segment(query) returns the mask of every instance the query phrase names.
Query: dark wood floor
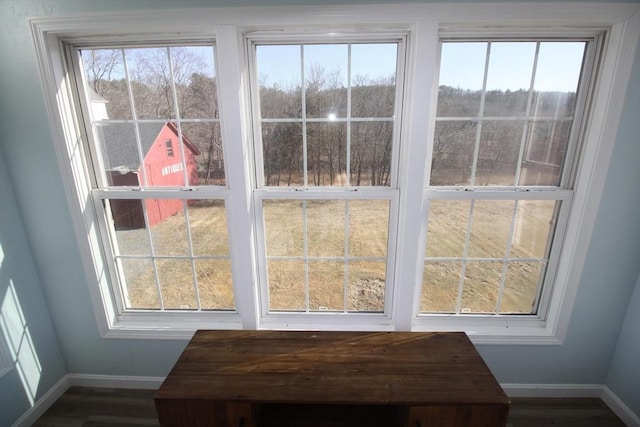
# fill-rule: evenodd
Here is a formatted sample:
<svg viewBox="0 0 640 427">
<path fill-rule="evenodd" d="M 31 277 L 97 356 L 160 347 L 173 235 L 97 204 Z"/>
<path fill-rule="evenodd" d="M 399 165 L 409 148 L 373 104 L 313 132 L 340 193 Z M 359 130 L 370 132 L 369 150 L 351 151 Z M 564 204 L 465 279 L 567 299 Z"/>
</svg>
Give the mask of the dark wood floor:
<svg viewBox="0 0 640 427">
<path fill-rule="evenodd" d="M 134 390 L 72 387 L 33 425 L 39 427 L 71 427 L 75 426 L 90 427 L 125 427 L 158 426 L 153 400 L 153 391 L 145 390 Z M 549 399 L 513 398 L 509 418 L 509 427 L 625 427 L 624 423 L 599 399 Z"/>
</svg>

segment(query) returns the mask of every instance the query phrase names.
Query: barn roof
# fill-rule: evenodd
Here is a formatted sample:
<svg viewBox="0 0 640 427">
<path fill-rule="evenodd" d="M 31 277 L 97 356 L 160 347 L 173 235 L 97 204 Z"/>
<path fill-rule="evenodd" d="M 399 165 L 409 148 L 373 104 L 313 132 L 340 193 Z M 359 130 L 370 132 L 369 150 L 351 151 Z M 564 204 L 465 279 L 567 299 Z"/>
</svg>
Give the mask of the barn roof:
<svg viewBox="0 0 640 427">
<path fill-rule="evenodd" d="M 137 150 L 134 125 L 130 123 L 111 123 L 98 126 L 98 133 L 107 170 L 115 170 L 126 171 L 137 170 L 140 165 L 140 161 Z M 160 133 L 164 126 L 169 126 L 175 133 L 175 127 L 165 121 L 164 123 L 138 123 L 141 144 L 143 155 L 147 154 Z M 184 135 L 185 146 L 198 155 L 199 151 L 189 142 L 187 137 Z"/>
</svg>

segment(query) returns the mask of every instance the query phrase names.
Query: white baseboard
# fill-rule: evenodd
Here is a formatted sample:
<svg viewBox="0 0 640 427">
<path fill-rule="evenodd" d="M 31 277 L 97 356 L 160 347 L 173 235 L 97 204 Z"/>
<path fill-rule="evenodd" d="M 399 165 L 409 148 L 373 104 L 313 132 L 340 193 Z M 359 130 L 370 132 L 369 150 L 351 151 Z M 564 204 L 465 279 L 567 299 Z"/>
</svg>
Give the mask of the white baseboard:
<svg viewBox="0 0 640 427">
<path fill-rule="evenodd" d="M 11 427 L 26 427 L 32 425 L 70 386 L 78 386 L 104 388 L 142 389 L 157 390 L 164 381 L 164 377 L 98 375 L 86 374 L 67 374 L 38 400 L 31 409 L 24 413 Z M 502 383 L 502 388 L 509 397 L 554 398 L 601 398 L 618 417 L 630 427 L 640 427 L 640 418 L 635 414 L 606 386 L 599 384 L 516 384 Z"/>
<path fill-rule="evenodd" d="M 164 377 L 129 376 L 96 375 L 88 374 L 67 374 L 71 386 L 82 386 L 87 387 L 110 388 L 135 389 L 157 390 L 164 380 Z"/>
<path fill-rule="evenodd" d="M 552 398 L 600 398 L 603 390 L 603 385 L 597 384 L 515 384 L 503 383 L 501 385 L 506 394 L 510 397 Z"/>
<path fill-rule="evenodd" d="M 603 387 L 601 398 L 614 413 L 629 427 L 640 427 L 640 417 L 636 414 L 610 389 L 606 386 Z"/>
<path fill-rule="evenodd" d="M 11 427 L 27 427 L 32 425 L 37 419 L 43 415 L 46 411 L 58 398 L 64 394 L 64 393 L 70 386 L 69 380 L 67 375 L 65 375 L 53 386 L 36 401 L 32 407 L 13 423 Z"/>
</svg>

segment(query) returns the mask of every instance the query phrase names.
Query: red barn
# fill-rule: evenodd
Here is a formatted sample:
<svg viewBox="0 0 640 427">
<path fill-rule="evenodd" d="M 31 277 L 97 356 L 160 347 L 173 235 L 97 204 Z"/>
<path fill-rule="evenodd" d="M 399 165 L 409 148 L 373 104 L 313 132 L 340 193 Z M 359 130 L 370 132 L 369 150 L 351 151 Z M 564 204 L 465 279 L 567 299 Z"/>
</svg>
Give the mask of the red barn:
<svg viewBox="0 0 640 427">
<path fill-rule="evenodd" d="M 140 164 L 134 124 L 124 123 L 110 123 L 99 127 L 99 134 L 102 145 L 107 178 L 112 186 L 180 187 L 185 185 L 185 168 L 188 185 L 198 185 L 198 170 L 196 156 L 200 153 L 184 134 L 182 135 L 184 150 L 180 149 L 177 127 L 172 121 L 163 123 L 137 123 L 143 157 L 143 165 Z M 111 200 L 111 209 L 116 229 L 145 227 L 144 217 L 140 200 Z M 149 226 L 153 226 L 183 210 L 182 201 L 170 199 L 144 201 L 147 212 Z M 181 152 L 184 151 L 184 162 Z M 146 175 L 146 186 L 143 182 Z M 144 164 L 144 176 L 142 168 Z"/>
</svg>

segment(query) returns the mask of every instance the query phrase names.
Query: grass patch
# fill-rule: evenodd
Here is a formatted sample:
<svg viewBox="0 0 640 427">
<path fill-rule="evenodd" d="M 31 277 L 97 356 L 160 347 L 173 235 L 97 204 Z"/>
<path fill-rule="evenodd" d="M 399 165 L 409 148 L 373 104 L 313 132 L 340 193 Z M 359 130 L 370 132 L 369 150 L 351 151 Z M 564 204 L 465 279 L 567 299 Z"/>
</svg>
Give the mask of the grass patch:
<svg viewBox="0 0 640 427">
<path fill-rule="evenodd" d="M 389 201 L 297 200 L 277 201 L 269 200 L 264 205 L 267 263 L 271 309 L 295 311 L 380 311 L 384 309 L 389 210 Z M 463 262 L 471 202 L 463 200 L 435 200 L 431 202 L 421 308 L 422 312 L 455 312 L 458 307 L 464 313 L 496 313 L 497 300 L 501 298 L 500 313 L 530 313 L 534 307 L 539 280 L 544 271 L 545 263 L 531 259 L 544 259 L 556 201 L 519 201 L 517 208 L 514 201 L 475 201 L 467 251 L 469 257 L 482 259 Z M 235 306 L 233 292 L 225 207 L 222 202 L 201 202 L 188 205 L 188 215 L 177 214 L 150 229 L 116 231 L 121 256 L 121 266 L 126 278 L 130 308 L 160 309 L 160 291 L 165 308 L 189 310 L 230 310 Z M 157 258 L 151 259 L 151 246 Z M 504 275 L 504 289 L 499 290 Z M 190 242 L 194 253 L 188 252 Z"/>
</svg>

